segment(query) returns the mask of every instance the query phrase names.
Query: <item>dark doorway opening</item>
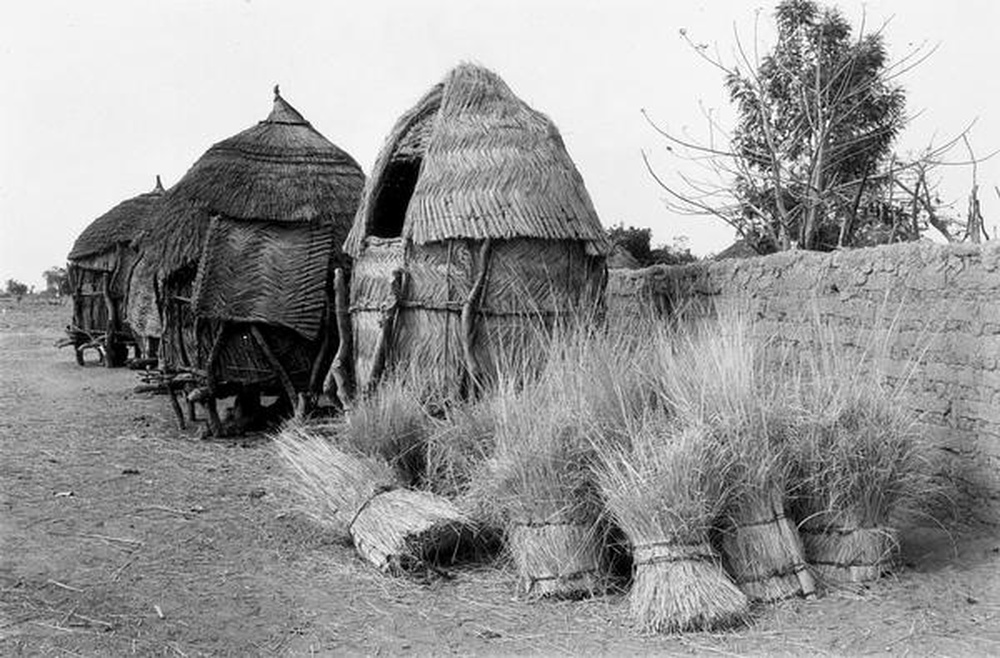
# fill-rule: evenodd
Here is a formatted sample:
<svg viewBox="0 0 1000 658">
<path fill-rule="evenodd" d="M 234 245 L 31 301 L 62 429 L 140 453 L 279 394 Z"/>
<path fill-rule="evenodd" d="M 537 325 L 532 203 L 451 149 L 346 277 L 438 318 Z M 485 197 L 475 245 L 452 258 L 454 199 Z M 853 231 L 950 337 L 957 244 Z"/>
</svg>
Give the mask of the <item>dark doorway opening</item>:
<svg viewBox="0 0 1000 658">
<path fill-rule="evenodd" d="M 412 158 L 391 161 L 386 168 L 375 202 L 372 215 L 372 223 L 368 234 L 382 238 L 397 238 L 401 235 L 409 203 L 416 185 L 420 170 L 421 160 Z"/>
</svg>

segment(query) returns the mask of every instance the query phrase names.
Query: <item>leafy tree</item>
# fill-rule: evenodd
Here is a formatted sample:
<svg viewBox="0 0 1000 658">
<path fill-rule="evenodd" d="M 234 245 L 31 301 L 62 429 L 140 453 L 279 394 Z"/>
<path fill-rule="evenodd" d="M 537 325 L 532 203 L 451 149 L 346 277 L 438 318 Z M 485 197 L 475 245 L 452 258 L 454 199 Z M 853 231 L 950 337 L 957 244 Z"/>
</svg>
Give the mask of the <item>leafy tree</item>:
<svg viewBox="0 0 1000 658">
<path fill-rule="evenodd" d="M 7 293 L 17 298 L 18 301 L 21 301 L 22 297 L 27 294 L 29 289 L 27 285 L 14 279 L 8 279 L 5 285 Z"/>
<path fill-rule="evenodd" d="M 812 0 L 783 0 L 776 8 L 777 41 L 772 51 L 764 56 L 755 71 L 745 74 L 737 70 L 727 74 L 726 85 L 740 117 L 733 138 L 733 149 L 744 162 L 749 175 L 737 176 L 736 193 L 745 222 L 785 249 L 795 240 L 802 248 L 833 248 L 849 236 L 840 236 L 845 217 L 855 215 L 862 202 L 872 203 L 879 194 L 870 177 L 890 157 L 892 144 L 905 122 L 905 95 L 889 75 L 887 54 L 880 32 L 854 37 L 851 26 L 837 8 L 821 7 Z"/>
<path fill-rule="evenodd" d="M 46 292 L 55 295 L 69 295 L 71 292 L 66 267 L 53 266 L 43 272 L 43 277 L 46 283 Z"/>
<path fill-rule="evenodd" d="M 666 131 L 647 117 L 653 127 L 669 141 L 668 152 L 687 163 L 674 182 L 660 176 L 643 153 L 649 172 L 668 194 L 667 206 L 676 213 L 717 217 L 733 227 L 742 241 L 761 253 L 793 248 L 824 250 L 916 239 L 931 226 L 950 241 L 960 239 L 953 229 L 962 223 L 947 217 L 928 173 L 945 162 L 944 155 L 967 138 L 968 128 L 956 138 L 904 159 L 892 151 L 895 140 L 906 124 L 904 92 L 895 80 L 925 58 L 918 48 L 897 61 L 890 63 L 881 31 L 854 30 L 839 9 L 822 6 L 814 0 L 780 0 L 775 12 L 777 40 L 771 49 L 744 46 L 737 35 L 738 64 L 730 65 L 712 55 L 707 45 L 694 43 L 683 29 L 681 35 L 699 56 L 720 70 L 737 113 L 736 126 L 722 126 L 712 112 L 706 112 L 709 138 L 701 142 Z M 967 238 L 978 238 L 980 231 L 965 230 Z"/>
<path fill-rule="evenodd" d="M 630 226 L 626 227 L 623 222 L 607 230 L 608 236 L 612 243 L 624 248 L 644 267 L 655 264 L 673 265 L 693 262 L 697 259 L 690 251 L 686 244 L 686 238 L 678 238 L 673 246 L 660 245 L 655 248 L 651 248 L 651 229 Z"/>
</svg>

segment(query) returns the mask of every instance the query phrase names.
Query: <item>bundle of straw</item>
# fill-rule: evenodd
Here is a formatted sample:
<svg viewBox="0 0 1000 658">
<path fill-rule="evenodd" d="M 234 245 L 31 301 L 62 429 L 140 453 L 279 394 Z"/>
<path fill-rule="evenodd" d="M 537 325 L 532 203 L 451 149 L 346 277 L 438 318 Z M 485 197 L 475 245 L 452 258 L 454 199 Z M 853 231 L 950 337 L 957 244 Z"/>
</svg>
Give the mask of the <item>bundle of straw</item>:
<svg viewBox="0 0 1000 658">
<path fill-rule="evenodd" d="M 600 485 L 608 510 L 631 544 L 633 552 L 633 581 L 629 596 L 631 616 L 640 629 L 649 631 L 668 632 L 718 628 L 738 623 L 748 615 L 748 599 L 724 572 L 717 555 L 710 546 L 708 533 L 713 519 L 718 514 L 722 496 L 707 467 L 710 462 L 704 426 L 679 426 L 663 413 L 652 412 L 633 433 L 630 445 L 607 443 L 599 446 L 600 461 L 596 468 Z"/>
<path fill-rule="evenodd" d="M 808 560 L 823 581 L 833 584 L 861 583 L 877 579 L 888 569 L 898 548 L 895 525 L 904 517 L 920 507 L 921 500 L 932 494 L 936 488 L 919 438 L 914 431 L 912 420 L 878 386 L 870 385 L 850 392 L 844 391 L 806 425 L 799 453 L 799 490 L 795 505 Z"/>
<path fill-rule="evenodd" d="M 577 598 L 591 595 L 601 587 L 600 566 L 601 546 L 598 528 L 600 509 L 588 467 L 589 454 L 577 420 L 570 409 L 560 405 L 550 388 L 537 383 L 519 390 L 508 387 L 498 389 L 494 402 L 496 445 L 494 454 L 483 466 L 470 497 L 495 527 L 503 528 L 522 590 L 529 597 Z"/>
<path fill-rule="evenodd" d="M 797 529 L 785 515 L 785 493 L 789 467 L 788 436 L 793 412 L 782 377 L 789 373 L 782 351 L 762 337 L 752 335 L 752 326 L 745 311 L 732 307 L 717 308 L 715 315 L 696 324 L 681 325 L 658 352 L 659 378 L 658 387 L 677 419 L 688 425 L 704 427 L 712 468 L 724 491 L 719 525 L 720 547 L 726 568 L 745 593 L 753 600 L 772 601 L 799 595 L 812 595 L 815 589 Z"/>
<path fill-rule="evenodd" d="M 856 584 L 879 578 L 889 567 L 898 548 L 896 525 L 924 513 L 926 505 L 943 493 L 929 449 L 896 392 L 888 387 L 881 369 L 896 330 L 895 322 L 862 336 L 854 342 L 862 348 L 850 354 L 840 348 L 832 333 L 817 320 L 813 327 L 813 348 L 805 365 L 805 383 L 800 395 L 803 415 L 795 455 L 796 494 L 792 507 L 800 526 L 808 560 L 822 581 L 836 585 Z M 906 373 L 897 391 L 904 390 Z"/>
<path fill-rule="evenodd" d="M 394 468 L 384 458 L 364 454 L 336 442 L 333 437 L 315 433 L 306 426 L 293 422 L 285 426 L 276 438 L 277 448 L 291 475 L 293 487 L 300 494 L 306 513 L 323 525 L 334 528 L 349 535 L 359 553 L 381 571 L 395 573 L 411 570 L 429 562 L 445 560 L 455 555 L 459 546 L 473 536 L 473 525 L 468 516 L 445 498 L 426 492 L 405 488 Z"/>
</svg>

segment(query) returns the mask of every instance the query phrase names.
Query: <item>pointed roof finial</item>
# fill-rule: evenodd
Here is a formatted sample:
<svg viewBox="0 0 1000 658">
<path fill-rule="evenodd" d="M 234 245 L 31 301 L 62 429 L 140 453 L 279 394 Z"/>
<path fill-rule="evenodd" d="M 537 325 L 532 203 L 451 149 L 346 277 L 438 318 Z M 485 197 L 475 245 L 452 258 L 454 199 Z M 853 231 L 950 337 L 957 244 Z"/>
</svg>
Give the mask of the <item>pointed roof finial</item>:
<svg viewBox="0 0 1000 658">
<path fill-rule="evenodd" d="M 161 181 L 160 175 L 156 175 L 156 181 L 155 186 L 153 192 L 156 193 L 164 193 L 165 191 Z"/>
<path fill-rule="evenodd" d="M 280 97 L 279 84 L 275 83 L 273 90 L 274 91 L 274 95 L 276 99 Z"/>
</svg>

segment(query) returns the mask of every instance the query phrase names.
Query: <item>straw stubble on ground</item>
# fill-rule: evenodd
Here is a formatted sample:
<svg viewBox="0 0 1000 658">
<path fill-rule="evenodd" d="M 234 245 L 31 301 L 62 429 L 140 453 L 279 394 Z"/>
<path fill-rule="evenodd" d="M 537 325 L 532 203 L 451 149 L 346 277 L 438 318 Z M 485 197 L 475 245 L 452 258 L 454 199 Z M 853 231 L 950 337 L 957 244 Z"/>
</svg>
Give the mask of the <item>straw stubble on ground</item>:
<svg viewBox="0 0 1000 658">
<path fill-rule="evenodd" d="M 260 440 L 201 442 L 175 431 L 166 401 L 131 395 L 134 376 L 127 371 L 77 367 L 69 353 L 52 348 L 69 308 L 27 302 L 0 303 L 0 655 L 112 654 L 197 655 L 205 654 L 264 655 L 319 653 L 646 653 L 855 654 L 863 653 L 979 655 L 1000 652 L 1000 538 L 980 532 L 953 543 L 939 530 L 903 538 L 904 557 L 912 566 L 858 594 L 832 594 L 813 602 L 793 600 L 760 609 L 751 628 L 729 633 L 694 633 L 683 636 L 640 636 L 627 626 L 627 604 L 620 598 L 529 604 L 517 599 L 512 574 L 483 565 L 455 571 L 456 578 L 423 584 L 380 576 L 358 558 L 351 548 L 294 512 L 294 499 L 279 488 L 274 448 Z"/>
</svg>

